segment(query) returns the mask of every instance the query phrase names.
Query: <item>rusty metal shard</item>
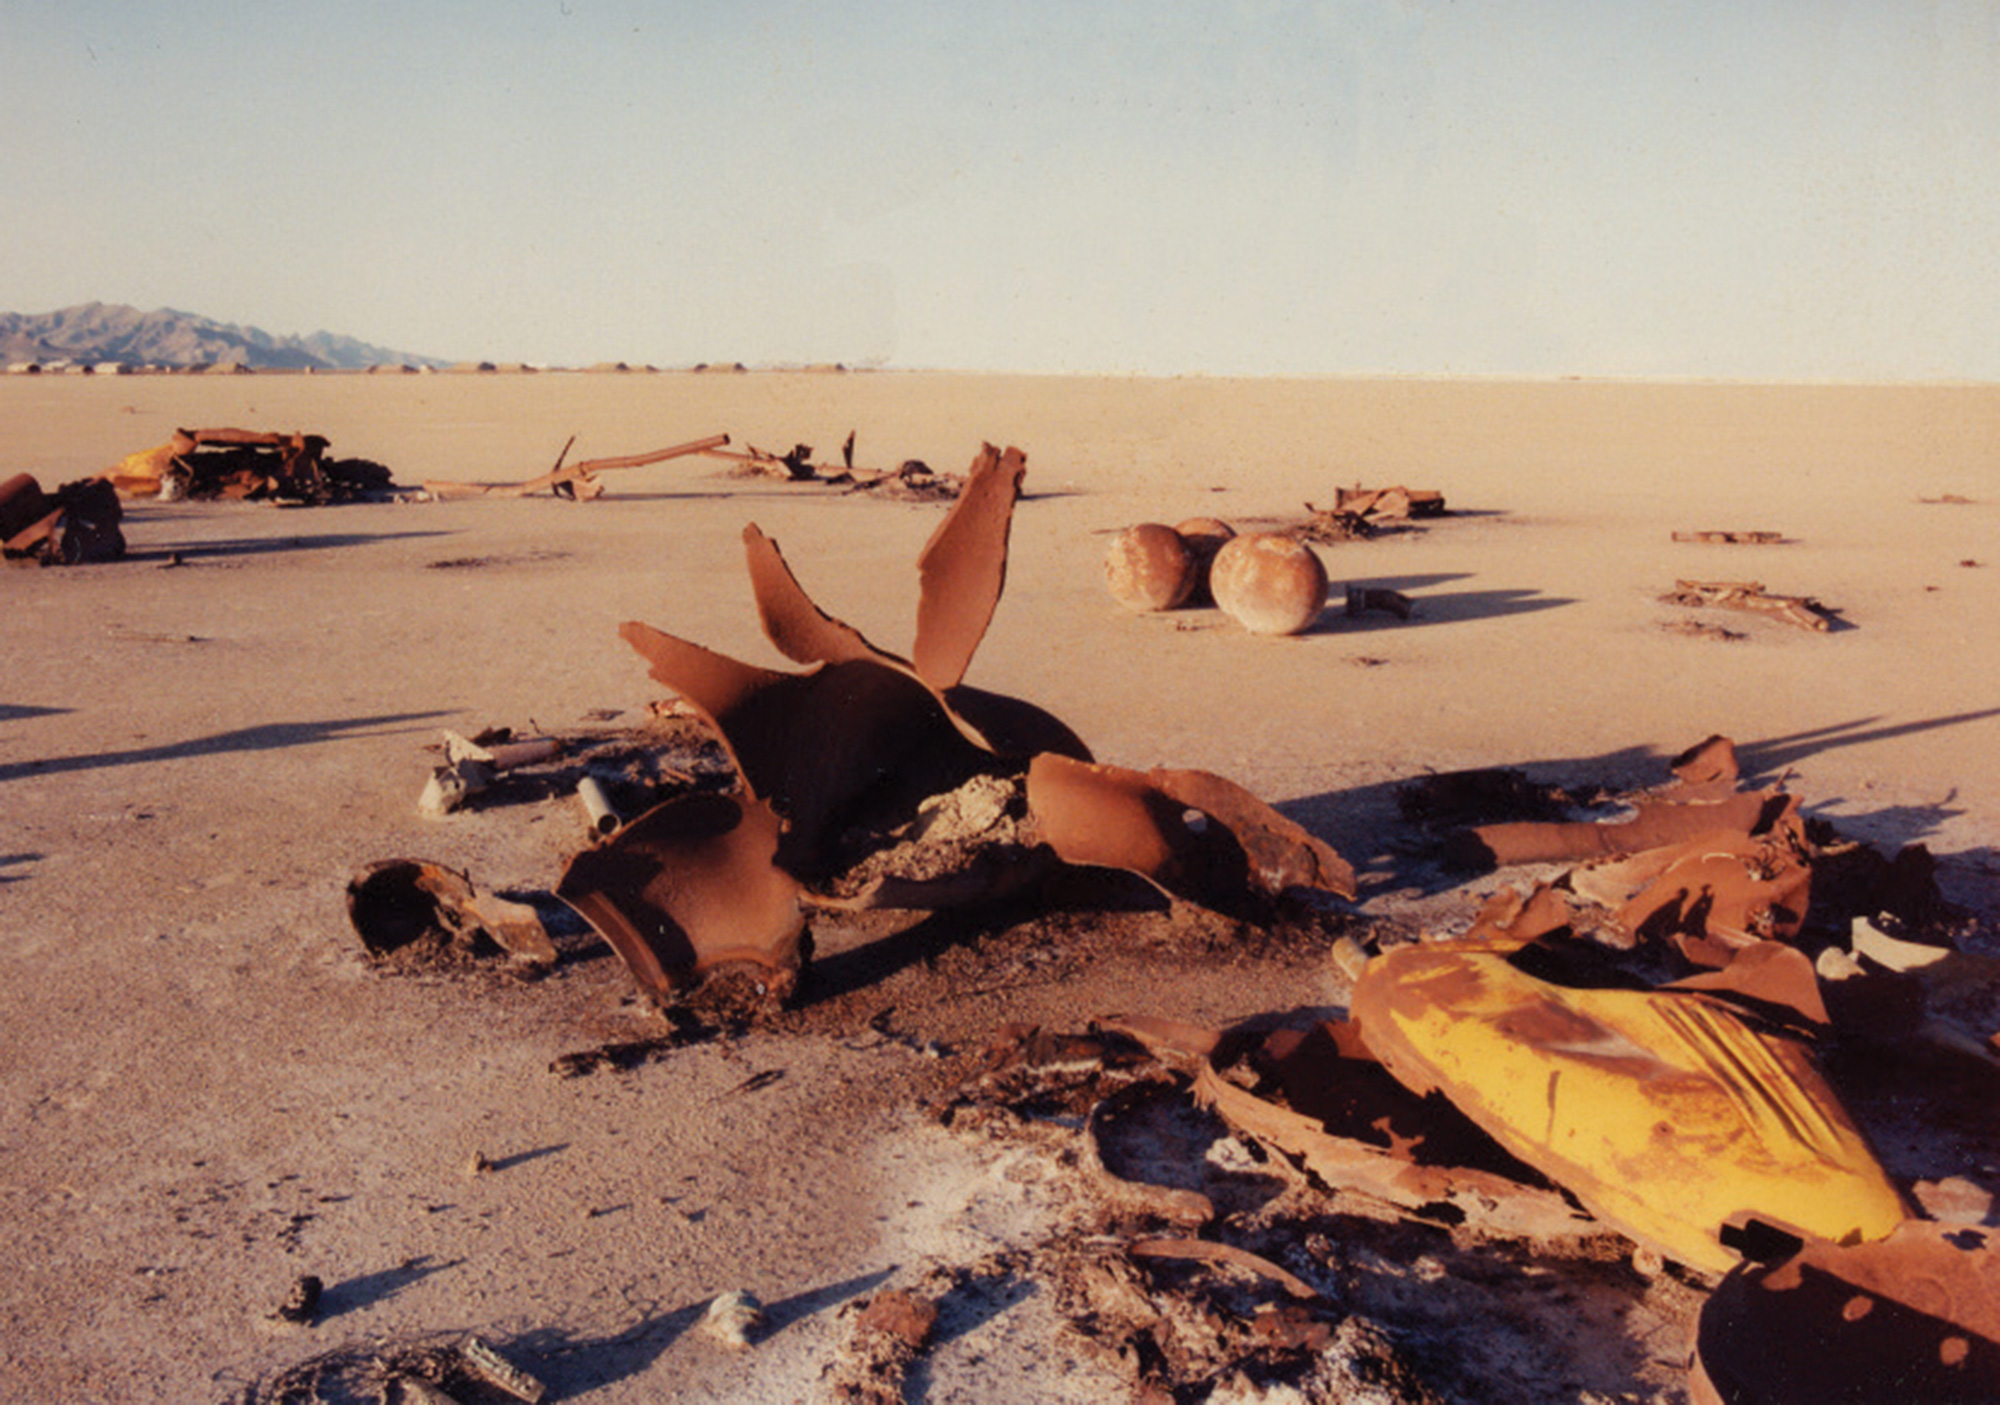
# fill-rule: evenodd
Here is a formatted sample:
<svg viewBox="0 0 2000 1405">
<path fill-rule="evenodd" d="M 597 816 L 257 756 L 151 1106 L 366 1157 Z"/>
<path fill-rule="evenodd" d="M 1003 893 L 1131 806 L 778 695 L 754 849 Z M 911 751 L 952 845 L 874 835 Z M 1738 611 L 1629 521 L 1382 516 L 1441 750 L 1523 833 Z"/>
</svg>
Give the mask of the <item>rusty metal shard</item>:
<svg viewBox="0 0 2000 1405">
<path fill-rule="evenodd" d="M 1236 1035 L 1207 1036 L 1212 1050 L 1196 1067 L 1194 1097 L 1236 1129 L 1301 1164 L 1327 1186 L 1363 1194 L 1425 1219 L 1462 1221 L 1493 1232 L 1555 1240 L 1599 1233 L 1603 1229 L 1441 1098 L 1421 1098 L 1402 1086 L 1375 1061 L 1350 1022 L 1325 1022 L 1310 1028 L 1275 1030 L 1252 1055 L 1262 1076 L 1258 1092 L 1248 1090 L 1218 1071 L 1235 1060 L 1230 1048 L 1244 1042 Z M 1130 1031 L 1147 1043 L 1163 1038 L 1170 1048 L 1201 1049 L 1200 1035 L 1171 1026 L 1162 1031 L 1135 1024 Z"/>
<path fill-rule="evenodd" d="M 1314 889 L 1352 898 L 1355 892 L 1352 870 L 1333 850 L 1235 784 L 1204 772 L 1158 769 L 1145 773 L 1045 753 L 1035 757 L 1029 768 L 1028 803 L 1040 836 L 1065 862 L 1123 869 L 1139 874 L 1169 894 L 1226 909 L 1253 888 L 1274 897 L 1288 888 Z"/>
<path fill-rule="evenodd" d="M 407 964 L 428 964 L 470 954 L 472 944 L 482 933 L 516 960 L 535 965 L 552 965 L 558 956 L 533 906 L 479 893 L 465 873 L 424 860 L 392 859 L 369 864 L 353 875 L 346 892 L 347 915 L 372 959 Z"/>
<path fill-rule="evenodd" d="M 1672 540 L 1677 543 L 1734 544 L 1777 544 L 1783 542 L 1783 534 L 1777 531 L 1759 530 L 1708 530 L 1686 531 L 1675 530 L 1672 534 Z"/>
<path fill-rule="evenodd" d="M 1534 979 L 1497 953 L 1421 943 L 1375 958 L 1356 983 L 1351 1009 L 1369 1048 L 1400 1081 L 1419 1093 L 1438 1088 L 1508 1150 L 1569 1190 L 1598 1218 L 1668 1258 L 1711 1272 L 1727 1272 L 1737 1260 L 1720 1238 L 1725 1222 L 1743 1213 L 1831 1239 L 1880 1239 L 1906 1218 L 1905 1205 L 1803 1044 L 1712 998 L 1697 993 L 1564 988 Z"/>
<path fill-rule="evenodd" d="M 1677 580 L 1675 590 L 1662 597 L 1662 602 L 1692 608 L 1715 607 L 1767 614 L 1784 622 L 1816 632 L 1829 632 L 1833 626 L 1833 613 L 1812 597 L 1781 596 L 1768 593 L 1760 581 L 1707 581 Z"/>
<path fill-rule="evenodd" d="M 600 471 L 643 466 L 712 451 L 731 442 L 728 434 L 720 434 L 634 455 L 599 458 L 562 466 L 570 444 L 566 444 L 552 471 L 534 478 L 513 483 L 484 483 L 426 480 L 422 487 L 435 498 L 448 499 L 481 496 L 509 498 L 522 497 L 545 491 L 586 501 L 601 496 L 602 489 L 593 476 Z"/>
<path fill-rule="evenodd" d="M 798 882 L 775 864 L 783 823 L 769 803 L 700 792 L 671 799 L 628 824 L 602 846 L 574 857 L 556 890 L 617 952 L 643 988 L 662 999 L 722 966 L 743 962 L 761 969 L 774 992 L 788 992 L 803 959 L 806 927 Z"/>
<path fill-rule="evenodd" d="M 1268 1259 L 1228 1243 L 1201 1239 L 1157 1237 L 1135 1240 L 1127 1246 L 1132 1257 L 1218 1263 L 1240 1268 L 1276 1283 L 1294 1298 L 1307 1301 L 1318 1300 L 1321 1294 L 1308 1283 Z"/>
<path fill-rule="evenodd" d="M 0 554 L 8 559 L 33 561 L 43 565 L 69 565 L 116 560 L 125 556 L 126 544 L 120 524 L 123 512 L 115 489 L 103 478 L 85 478 L 63 485 L 52 493 L 45 493 L 32 475 L 23 473 L 0 482 Z"/>
<path fill-rule="evenodd" d="M 858 630 L 822 612 L 799 584 L 777 544 L 752 523 L 745 528 L 743 536 L 756 606 L 766 635 L 784 656 L 800 664 L 835 663 L 867 658 L 908 668 L 907 664 L 873 645 Z"/>
<path fill-rule="evenodd" d="M 1881 1242 L 1846 1246 L 1811 1239 L 1794 1255 L 1772 1265 L 1746 1265 L 1726 1277 L 1700 1312 L 1690 1387 L 1696 1405 L 1873 1405 L 1887 1401 L 1923 1402 L 1927 1405 L 1972 1405 L 2000 1400 L 2000 1249 L 1993 1230 L 1912 1221 Z"/>
<path fill-rule="evenodd" d="M 1719 829 L 1747 835 L 1768 828 L 1792 802 L 1781 790 L 1738 792 L 1719 800 L 1642 800 L 1635 818 L 1620 823 L 1576 822 L 1521 822 L 1477 827 L 1452 837 L 1447 856 L 1458 866 L 1476 868 L 1612 857 L 1679 843 Z"/>
<path fill-rule="evenodd" d="M 1004 587 L 1011 520 L 1025 470 L 1025 455 L 1012 446 L 1003 453 L 988 443 L 973 464 L 961 494 L 919 555 L 920 593 L 912 658 L 918 676 L 941 693 L 959 684 L 991 620 Z"/>
</svg>

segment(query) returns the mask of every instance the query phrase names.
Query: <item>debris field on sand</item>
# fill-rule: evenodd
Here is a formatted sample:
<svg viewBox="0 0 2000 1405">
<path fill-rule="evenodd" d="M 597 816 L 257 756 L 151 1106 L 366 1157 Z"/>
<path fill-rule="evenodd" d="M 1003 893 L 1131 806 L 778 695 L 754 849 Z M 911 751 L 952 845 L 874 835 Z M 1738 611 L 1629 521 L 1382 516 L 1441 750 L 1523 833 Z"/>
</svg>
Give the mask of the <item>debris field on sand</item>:
<svg viewBox="0 0 2000 1405">
<path fill-rule="evenodd" d="M 1026 456 L 985 445 L 920 554 L 909 654 L 889 652 L 816 604 L 775 542 L 752 523 L 742 538 L 762 632 L 795 669 L 760 668 L 634 620 L 617 631 L 671 695 L 647 730 L 617 739 L 446 733 L 418 806 L 433 821 L 529 798 L 572 802 L 581 840 L 552 891 L 619 957 L 643 997 L 685 1030 L 705 1019 L 778 1020 L 811 988 L 815 925 L 875 912 L 1066 914 L 1033 938 L 1042 947 L 1134 900 L 1242 948 L 1279 931 L 1348 993 L 1344 1012 L 1281 1010 L 1219 1030 L 1160 1016 L 1079 1010 L 1070 1028 L 1007 1027 L 931 1108 L 953 1132 L 1032 1144 L 1076 1191 L 1067 1220 L 1039 1245 L 976 1264 L 942 1264 L 867 1297 L 825 1379 L 831 1399 L 901 1401 L 947 1316 L 999 1278 L 1042 1283 L 1067 1333 L 1146 1400 L 1528 1400 L 1684 1391 L 1705 1402 L 1874 1399 L 1905 1387 L 1950 1402 L 2000 1397 L 2000 1247 L 1991 1243 L 1992 1192 L 1885 1127 L 1948 1122 L 1962 1156 L 2000 1158 L 1988 1108 L 2000 1085 L 2000 969 L 1964 944 L 1976 921 L 1944 902 L 1920 845 L 1886 856 L 1814 819 L 1782 783 L 1746 787 L 1733 743 L 1717 735 L 1673 759 L 1670 784 L 1632 794 L 1541 786 L 1510 770 L 1419 777 L 1397 797 L 1439 875 L 1534 871 L 1491 895 L 1464 929 L 1418 936 L 1356 915 L 1357 874 L 1325 841 L 1236 783 L 1206 771 L 1104 764 L 1066 723 L 1031 702 L 965 682 L 1002 597 Z M 1121 532 L 1105 562 L 1111 593 L 1136 611 L 1209 600 L 1255 633 L 1295 634 L 1320 618 L 1328 579 L 1307 538 L 1197 519 Z M 388 858 L 352 874 L 346 909 L 380 971 L 463 971 L 499 955 L 530 979 L 561 961 L 542 894 L 482 894 L 468 873 L 425 859 Z M 541 1382 L 475 1337 L 322 1354 L 252 1388 L 245 1400 L 541 1398 Z M 155 492 L 333 500 L 323 439 L 196 431 L 153 456 Z M 425 485 L 437 496 L 599 495 L 598 471 L 722 450 L 720 435 L 629 459 L 585 461 L 517 485 Z M 1749 582 L 1682 582 L 1677 603 L 1724 604 L 1825 631 L 1828 612 Z M 1441 515 L 1439 493 L 1344 490 L 1325 527 Z M 718 1346 L 757 1351 L 769 1324 L 757 1300 L 734 1290 L 710 1302 L 702 1329 Z M 564 1077 L 636 1068 L 672 1044 L 616 1043 L 557 1064 Z M 1626 1321 L 1624 1355 L 1564 1355 L 1580 1311 Z M 9 543 L 58 516 L 31 481 L 0 496 Z M 1411 618 L 1407 595 L 1352 585 L 1346 611 Z M 803 482 L 822 473 L 803 447 L 741 460 Z M 940 479 L 908 464 L 874 484 Z M 1703 541 L 1762 543 L 1773 534 L 1703 534 Z"/>
</svg>

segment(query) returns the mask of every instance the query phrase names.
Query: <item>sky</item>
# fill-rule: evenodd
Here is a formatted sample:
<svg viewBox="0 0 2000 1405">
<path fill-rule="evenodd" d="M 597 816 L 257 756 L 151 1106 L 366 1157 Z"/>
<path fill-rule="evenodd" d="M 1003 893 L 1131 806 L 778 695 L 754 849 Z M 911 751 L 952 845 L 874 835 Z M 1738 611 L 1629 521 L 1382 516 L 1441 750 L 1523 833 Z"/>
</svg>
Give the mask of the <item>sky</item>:
<svg viewBox="0 0 2000 1405">
<path fill-rule="evenodd" d="M 1172 4 L 1083 0 L 651 0 L 361 0 L 336 6 L 191 0 L 0 0 L 0 311 L 41 312 L 92 300 L 189 311 L 282 334 L 329 330 L 415 354 L 547 364 L 746 362 L 1149 375 L 1585 375 L 1771 379 L 2000 380 L 2000 0 L 1224 0 Z"/>
</svg>

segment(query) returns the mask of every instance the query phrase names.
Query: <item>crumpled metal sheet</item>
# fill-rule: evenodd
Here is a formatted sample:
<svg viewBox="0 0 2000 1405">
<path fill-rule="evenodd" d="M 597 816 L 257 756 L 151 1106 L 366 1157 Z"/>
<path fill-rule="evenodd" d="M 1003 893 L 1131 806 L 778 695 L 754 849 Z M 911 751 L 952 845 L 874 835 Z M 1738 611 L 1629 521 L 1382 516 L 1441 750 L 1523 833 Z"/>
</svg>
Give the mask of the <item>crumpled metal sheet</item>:
<svg viewBox="0 0 2000 1405">
<path fill-rule="evenodd" d="M 1167 893 L 1226 911 L 1252 890 L 1274 897 L 1291 888 L 1320 890 L 1352 899 L 1356 892 L 1352 868 L 1328 846 L 1236 784 L 1206 772 L 1159 768 L 1146 773 L 1043 753 L 1029 768 L 1028 804 L 1040 838 L 1065 862 L 1123 869 L 1139 874 Z"/>
<path fill-rule="evenodd" d="M 1792 799 L 1780 790 L 1738 792 L 1720 800 L 1661 798 L 1639 801 L 1634 819 L 1612 823 L 1585 821 L 1511 823 L 1476 827 L 1452 838 L 1447 857 L 1460 867 L 1484 868 L 1611 857 L 1681 843 L 1718 830 L 1750 835 L 1767 828 L 1788 808 Z"/>
<path fill-rule="evenodd" d="M 1569 1190 L 1597 1217 L 1666 1257 L 1709 1272 L 1727 1272 L 1737 1260 L 1720 1238 L 1725 1221 L 1744 1213 L 1830 1239 L 1880 1239 L 1906 1218 L 1905 1205 L 1804 1045 L 1725 1003 L 1700 993 L 1569 988 L 1534 979 L 1497 953 L 1450 944 L 1419 944 L 1374 958 L 1356 981 L 1351 1009 L 1368 1047 L 1401 1082 L 1419 1093 L 1438 1089 L 1508 1150 Z"/>
<path fill-rule="evenodd" d="M 1132 1035 L 1162 1057 L 1194 1055 L 1194 1098 L 1238 1131 L 1298 1162 L 1329 1187 L 1365 1194 L 1426 1220 L 1465 1223 L 1488 1232 L 1558 1240 L 1598 1233 L 1603 1229 L 1441 1098 L 1421 1098 L 1399 1084 L 1368 1051 L 1353 1023 L 1333 1021 L 1252 1036 L 1142 1019 L 1114 1022 L 1109 1026 Z M 1259 1077 L 1255 1092 L 1221 1073 L 1246 1058 Z"/>
<path fill-rule="evenodd" d="M 1677 579 L 1675 590 L 1661 598 L 1662 602 L 1691 608 L 1714 607 L 1765 614 L 1783 622 L 1815 632 L 1829 632 L 1833 627 L 1834 613 L 1813 597 L 1776 595 L 1767 592 L 1763 584 L 1755 581 L 1700 581 Z"/>
<path fill-rule="evenodd" d="M 125 556 L 126 546 L 120 525 L 122 509 L 114 489 L 102 478 L 81 479 L 62 486 L 55 493 L 45 493 L 32 475 L 20 473 L 0 483 L 0 554 L 11 560 L 33 561 L 42 565 L 68 565 L 115 560 Z"/>
<path fill-rule="evenodd" d="M 1815 1238 L 1776 1264 L 1743 1266 L 1730 1274 L 1704 1305 L 1699 1321 L 1690 1389 L 1696 1405 L 1876 1405 L 1891 1401 L 1943 1405 L 1987 1405 L 2000 1398 L 2000 1246 L 1991 1227 L 1955 1226 L 1911 1221 L 1882 1241 L 1844 1246 Z"/>
<path fill-rule="evenodd" d="M 367 865 L 351 878 L 346 895 L 349 919 L 373 960 L 408 964 L 426 964 L 470 955 L 474 940 L 484 934 L 517 961 L 542 966 L 553 964 L 558 954 L 533 906 L 479 893 L 465 873 L 425 860 L 389 859 Z"/>
<path fill-rule="evenodd" d="M 606 843 L 576 855 L 565 872 L 556 893 L 605 937 L 649 994 L 662 999 L 727 965 L 755 967 L 765 984 L 782 996 L 794 983 L 808 939 L 800 884 L 775 863 L 783 823 L 769 803 L 729 795 L 694 793 L 672 799 L 627 824 Z"/>
</svg>

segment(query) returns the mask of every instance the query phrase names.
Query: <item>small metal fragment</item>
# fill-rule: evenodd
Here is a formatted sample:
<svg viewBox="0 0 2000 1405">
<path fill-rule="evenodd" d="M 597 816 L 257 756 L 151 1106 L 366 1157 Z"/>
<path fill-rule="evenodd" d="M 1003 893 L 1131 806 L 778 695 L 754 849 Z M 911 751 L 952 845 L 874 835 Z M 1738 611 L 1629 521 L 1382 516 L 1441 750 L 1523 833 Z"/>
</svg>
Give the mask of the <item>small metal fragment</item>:
<svg viewBox="0 0 2000 1405">
<path fill-rule="evenodd" d="M 754 1296 L 743 1290 L 733 1290 L 722 1294 L 711 1302 L 703 1317 L 703 1326 L 707 1333 L 725 1345 L 737 1349 L 746 1349 L 754 1345 L 754 1337 L 766 1324 L 767 1319 L 762 1306 Z"/>
<path fill-rule="evenodd" d="M 458 1346 L 459 1355 L 467 1369 L 486 1383 L 530 1405 L 539 1405 L 546 1393 L 546 1386 L 539 1379 L 515 1366 L 477 1336 L 469 1336 Z"/>
<path fill-rule="evenodd" d="M 576 794 L 593 830 L 602 835 L 609 835 L 617 829 L 622 821 L 608 794 L 600 782 L 594 776 L 585 776 L 579 781 Z"/>
</svg>

